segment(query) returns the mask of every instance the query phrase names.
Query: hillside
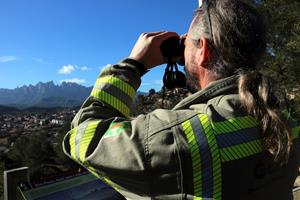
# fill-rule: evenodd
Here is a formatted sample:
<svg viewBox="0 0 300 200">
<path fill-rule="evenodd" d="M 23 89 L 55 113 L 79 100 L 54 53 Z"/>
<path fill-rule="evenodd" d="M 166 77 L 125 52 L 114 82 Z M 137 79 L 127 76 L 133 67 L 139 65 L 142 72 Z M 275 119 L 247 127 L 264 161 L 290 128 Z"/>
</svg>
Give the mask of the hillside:
<svg viewBox="0 0 300 200">
<path fill-rule="evenodd" d="M 162 108 L 163 109 L 170 109 L 172 108 L 183 99 L 188 96 L 188 90 L 184 88 L 177 88 L 173 90 L 166 90 L 165 92 L 162 90 L 157 92 L 153 89 L 150 90 L 148 94 L 139 95 L 136 97 L 136 101 L 134 105 L 132 107 L 132 115 L 135 116 L 141 114 L 145 114 L 150 112 L 156 109 Z"/>
</svg>

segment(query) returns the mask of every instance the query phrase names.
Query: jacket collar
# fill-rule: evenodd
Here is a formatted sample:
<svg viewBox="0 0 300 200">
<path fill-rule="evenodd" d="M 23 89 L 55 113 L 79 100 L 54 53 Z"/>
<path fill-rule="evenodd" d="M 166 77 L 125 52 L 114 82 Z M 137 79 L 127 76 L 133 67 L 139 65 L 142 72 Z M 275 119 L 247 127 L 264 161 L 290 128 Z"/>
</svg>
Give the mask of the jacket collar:
<svg viewBox="0 0 300 200">
<path fill-rule="evenodd" d="M 191 105 L 196 104 L 205 103 L 209 100 L 213 98 L 221 95 L 228 94 L 237 93 L 238 86 L 237 82 L 239 77 L 238 75 L 234 75 L 229 77 L 218 80 L 211 83 L 204 89 L 197 92 L 192 95 L 189 96 L 178 103 L 172 110 L 186 109 L 190 107 Z"/>
</svg>

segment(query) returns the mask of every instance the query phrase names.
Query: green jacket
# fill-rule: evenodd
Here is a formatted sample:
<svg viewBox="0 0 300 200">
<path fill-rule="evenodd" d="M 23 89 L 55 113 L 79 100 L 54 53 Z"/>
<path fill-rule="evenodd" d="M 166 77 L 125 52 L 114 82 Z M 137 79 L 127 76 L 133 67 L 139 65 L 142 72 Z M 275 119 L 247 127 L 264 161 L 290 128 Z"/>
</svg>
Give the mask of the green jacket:
<svg viewBox="0 0 300 200">
<path fill-rule="evenodd" d="M 281 167 L 272 161 L 272 157 L 262 146 L 259 128 L 255 119 L 245 113 L 241 106 L 237 90 L 238 75 L 212 82 L 207 88 L 188 97 L 182 101 L 171 110 L 158 109 L 147 115 L 140 115 L 134 119 L 129 117 L 131 104 L 134 100 L 136 91 L 140 84 L 140 72 L 135 64 L 124 60 L 117 64 L 104 68 L 97 80 L 91 94 L 84 103 L 72 122 L 71 129 L 64 138 L 63 146 L 65 154 L 88 169 L 92 173 L 113 187 L 128 199 L 161 199 L 165 200 L 170 199 L 247 199 L 256 200 L 260 199 L 285 200 L 292 199 L 292 187 L 298 172 L 300 157 L 300 148 L 299 131 L 294 121 L 290 120 L 290 124 L 293 134 L 293 143 L 292 152 L 288 164 Z"/>
</svg>

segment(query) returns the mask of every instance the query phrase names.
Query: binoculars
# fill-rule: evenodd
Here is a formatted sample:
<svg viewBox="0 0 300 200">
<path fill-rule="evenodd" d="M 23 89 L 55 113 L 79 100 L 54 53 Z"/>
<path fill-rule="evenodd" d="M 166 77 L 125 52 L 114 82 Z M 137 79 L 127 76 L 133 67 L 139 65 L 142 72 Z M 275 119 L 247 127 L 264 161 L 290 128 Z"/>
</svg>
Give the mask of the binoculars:
<svg viewBox="0 0 300 200">
<path fill-rule="evenodd" d="M 180 65 L 183 66 L 184 64 L 184 48 L 185 50 L 184 42 L 185 38 L 173 37 L 172 37 L 168 39 L 164 41 L 163 41 L 160 47 L 162 54 L 170 60 L 170 62 L 176 62 Z"/>
<path fill-rule="evenodd" d="M 186 78 L 184 73 L 178 70 L 177 64 L 182 65 L 183 67 L 184 63 L 184 38 L 174 37 L 172 37 L 162 42 L 160 48 L 163 55 L 169 59 L 163 78 L 164 87 L 168 88 L 169 89 L 174 89 L 175 87 L 179 87 L 181 88 L 186 86 Z"/>
</svg>

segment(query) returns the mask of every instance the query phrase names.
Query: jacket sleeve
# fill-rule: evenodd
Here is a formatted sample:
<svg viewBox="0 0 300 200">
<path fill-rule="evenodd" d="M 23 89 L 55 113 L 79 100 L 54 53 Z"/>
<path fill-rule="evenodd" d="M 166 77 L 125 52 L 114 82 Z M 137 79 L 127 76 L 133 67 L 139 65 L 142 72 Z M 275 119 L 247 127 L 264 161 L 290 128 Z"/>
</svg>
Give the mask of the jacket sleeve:
<svg viewBox="0 0 300 200">
<path fill-rule="evenodd" d="M 96 82 L 90 95 L 86 100 L 72 122 L 71 129 L 66 135 L 63 142 L 63 147 L 64 153 L 72 159 L 86 168 L 96 176 L 109 184 L 118 190 L 122 185 L 122 190 L 127 188 L 133 191 L 138 191 L 146 194 L 148 186 L 145 181 L 146 177 L 146 164 L 144 141 L 144 134 L 147 128 L 147 120 L 145 115 L 141 115 L 133 120 L 129 118 L 131 104 L 133 103 L 136 91 L 140 84 L 140 71 L 132 64 L 122 61 L 119 64 L 109 66 L 103 69 Z"/>
</svg>

